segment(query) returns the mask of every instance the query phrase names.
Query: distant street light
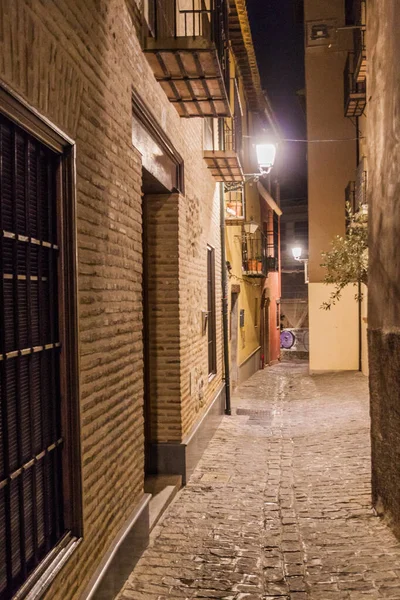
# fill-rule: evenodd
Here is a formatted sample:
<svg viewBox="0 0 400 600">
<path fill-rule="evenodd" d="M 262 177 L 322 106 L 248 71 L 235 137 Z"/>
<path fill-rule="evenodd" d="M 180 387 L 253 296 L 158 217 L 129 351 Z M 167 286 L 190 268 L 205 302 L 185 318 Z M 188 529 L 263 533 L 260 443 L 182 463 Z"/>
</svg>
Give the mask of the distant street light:
<svg viewBox="0 0 400 600">
<path fill-rule="evenodd" d="M 302 252 L 302 248 L 297 246 L 292 248 L 292 253 L 293 257 L 295 260 L 304 264 L 304 269 L 305 283 L 309 283 L 308 270 L 308 259 L 302 259 L 301 256 Z"/>
<path fill-rule="evenodd" d="M 301 257 L 302 252 L 302 248 L 300 247 L 293 247 L 292 250 L 292 254 L 294 259 L 299 261 Z"/>
</svg>

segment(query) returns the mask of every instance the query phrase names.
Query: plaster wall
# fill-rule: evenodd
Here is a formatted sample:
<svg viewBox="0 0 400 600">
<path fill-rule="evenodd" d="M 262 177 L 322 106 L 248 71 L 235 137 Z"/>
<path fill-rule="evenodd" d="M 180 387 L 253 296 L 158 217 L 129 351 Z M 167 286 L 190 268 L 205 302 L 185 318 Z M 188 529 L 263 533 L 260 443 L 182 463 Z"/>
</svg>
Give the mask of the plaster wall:
<svg viewBox="0 0 400 600">
<path fill-rule="evenodd" d="M 311 372 L 347 370 L 358 370 L 359 366 L 358 355 L 358 304 L 354 298 L 357 288 L 351 285 L 344 289 L 340 301 L 328 311 L 321 309 L 321 305 L 328 297 L 334 286 L 311 282 L 308 286 L 309 294 L 309 367 Z"/>
<path fill-rule="evenodd" d="M 232 285 L 240 285 L 240 291 L 238 295 L 238 313 L 237 318 L 239 319 L 241 310 L 244 310 L 244 326 L 240 327 L 238 322 L 238 351 L 237 358 L 239 366 L 245 362 L 255 350 L 259 347 L 260 317 L 261 289 L 258 278 L 243 277 L 242 262 L 242 227 L 230 225 L 226 227 L 226 256 L 232 267 L 230 278 L 230 290 Z M 229 294 L 229 304 L 231 301 L 231 294 Z"/>
<path fill-rule="evenodd" d="M 362 372 L 365 376 L 369 376 L 368 351 L 368 289 L 363 283 L 362 290 L 363 298 L 361 304 L 361 368 Z"/>
<path fill-rule="evenodd" d="M 269 309 L 269 361 L 270 363 L 278 361 L 280 357 L 280 314 L 282 310 L 280 303 L 280 272 L 270 272 L 266 281 L 266 297 L 270 300 Z"/>
<path fill-rule="evenodd" d="M 305 51 L 307 118 L 308 152 L 308 203 L 309 225 L 309 277 L 311 282 L 323 281 L 324 270 L 321 266 L 321 252 L 327 251 L 334 236 L 344 233 L 345 224 L 344 205 L 344 191 L 347 184 L 353 177 L 356 166 L 356 141 L 326 142 L 315 142 L 311 140 L 350 140 L 355 138 L 355 128 L 350 119 L 344 117 L 344 97 L 343 74 L 348 51 L 351 47 L 351 37 L 346 33 L 338 33 L 323 45 L 312 45 L 307 33 Z M 310 26 L 309 21 L 326 20 L 332 25 L 338 26 L 344 23 L 344 3 L 340 0 L 305 0 L 306 32 Z"/>
</svg>

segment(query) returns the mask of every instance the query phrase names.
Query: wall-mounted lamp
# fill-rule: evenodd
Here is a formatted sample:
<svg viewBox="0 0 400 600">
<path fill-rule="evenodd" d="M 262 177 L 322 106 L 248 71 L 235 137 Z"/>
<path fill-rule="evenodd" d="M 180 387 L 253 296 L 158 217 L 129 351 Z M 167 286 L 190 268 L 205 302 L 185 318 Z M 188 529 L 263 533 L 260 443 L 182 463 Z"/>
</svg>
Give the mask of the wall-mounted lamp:
<svg viewBox="0 0 400 600">
<path fill-rule="evenodd" d="M 298 246 L 292 248 L 292 253 L 293 257 L 295 260 L 304 264 L 304 271 L 305 283 L 309 283 L 308 270 L 308 259 L 302 259 L 301 256 L 302 252 L 302 248 Z"/>
<path fill-rule="evenodd" d="M 258 229 L 259 225 L 256 223 L 251 221 L 251 222 L 244 223 L 244 225 L 243 225 L 245 233 L 249 234 L 253 234 Z"/>
<path fill-rule="evenodd" d="M 244 174 L 245 182 L 228 182 L 224 184 L 226 191 L 235 191 L 243 188 L 246 183 L 252 181 L 257 182 L 262 177 L 268 174 L 274 166 L 277 148 L 276 144 L 268 142 L 270 143 L 259 143 L 255 145 L 256 149 L 257 162 L 259 169 L 258 173 Z"/>
<path fill-rule="evenodd" d="M 292 254 L 294 259 L 298 261 L 300 260 L 302 252 L 302 248 L 300 247 L 293 247 L 292 250 Z"/>
<path fill-rule="evenodd" d="M 266 143 L 262 144 L 257 144 L 256 147 L 257 160 L 258 164 L 261 174 L 268 174 L 271 170 L 275 162 L 276 152 L 276 145 L 271 143 Z"/>
</svg>

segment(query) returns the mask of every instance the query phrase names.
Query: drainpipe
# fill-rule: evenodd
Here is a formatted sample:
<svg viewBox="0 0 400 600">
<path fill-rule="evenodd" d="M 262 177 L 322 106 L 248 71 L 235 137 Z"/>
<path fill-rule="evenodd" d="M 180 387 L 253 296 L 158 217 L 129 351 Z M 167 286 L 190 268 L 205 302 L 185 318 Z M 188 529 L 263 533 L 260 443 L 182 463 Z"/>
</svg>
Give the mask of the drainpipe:
<svg viewBox="0 0 400 600">
<path fill-rule="evenodd" d="M 222 311 L 223 333 L 223 348 L 224 360 L 225 382 L 225 391 L 226 397 L 225 414 L 231 415 L 230 381 L 229 349 L 228 326 L 228 286 L 226 262 L 225 239 L 225 216 L 224 193 L 223 183 L 220 183 L 220 222 L 221 244 L 221 272 L 222 294 Z"/>
</svg>

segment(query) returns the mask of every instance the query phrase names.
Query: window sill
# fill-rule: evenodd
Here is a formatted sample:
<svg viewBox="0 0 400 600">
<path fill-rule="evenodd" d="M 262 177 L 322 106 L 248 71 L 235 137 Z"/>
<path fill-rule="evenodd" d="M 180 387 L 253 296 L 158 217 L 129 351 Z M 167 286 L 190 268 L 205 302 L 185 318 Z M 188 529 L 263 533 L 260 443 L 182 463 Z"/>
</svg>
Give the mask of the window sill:
<svg viewBox="0 0 400 600">
<path fill-rule="evenodd" d="M 210 375 L 209 373 L 208 379 L 208 383 L 211 383 L 215 377 L 216 377 L 217 373 L 211 373 Z"/>
<path fill-rule="evenodd" d="M 82 538 L 77 538 L 68 532 L 53 549 L 49 553 L 38 566 L 23 585 L 16 593 L 13 597 L 13 600 L 38 600 L 43 597 L 44 593 L 48 589 L 55 578 L 77 548 L 82 540 Z"/>
</svg>

